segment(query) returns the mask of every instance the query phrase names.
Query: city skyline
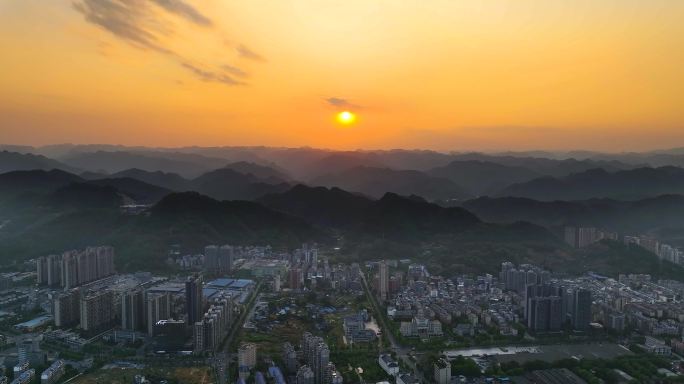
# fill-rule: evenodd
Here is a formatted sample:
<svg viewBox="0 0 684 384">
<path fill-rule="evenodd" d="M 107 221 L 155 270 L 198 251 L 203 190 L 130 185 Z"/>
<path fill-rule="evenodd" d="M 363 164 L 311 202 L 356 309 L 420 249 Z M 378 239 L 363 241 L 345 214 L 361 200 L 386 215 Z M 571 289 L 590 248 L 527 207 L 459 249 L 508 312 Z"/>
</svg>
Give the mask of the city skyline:
<svg viewBox="0 0 684 384">
<path fill-rule="evenodd" d="M 489 2 L 485 4 L 439 1 L 429 3 L 399 2 L 332 1 L 318 4 L 299 1 L 278 2 L 134 1 L 100 0 L 42 3 L 33 0 L 0 4 L 0 49 L 7 53 L 0 67 L 0 135 L 8 143 L 38 145 L 67 142 L 162 146 L 258 145 L 344 149 L 425 148 L 439 150 L 476 150 L 583 149 L 613 151 L 636 151 L 675 146 L 681 142 L 684 117 L 677 101 L 683 99 L 681 65 L 684 4 L 672 1 L 543 2 Z M 341 124 L 335 117 L 345 110 L 357 115 L 352 124 Z M 26 20 L 45 20 L 39 26 Z"/>
</svg>

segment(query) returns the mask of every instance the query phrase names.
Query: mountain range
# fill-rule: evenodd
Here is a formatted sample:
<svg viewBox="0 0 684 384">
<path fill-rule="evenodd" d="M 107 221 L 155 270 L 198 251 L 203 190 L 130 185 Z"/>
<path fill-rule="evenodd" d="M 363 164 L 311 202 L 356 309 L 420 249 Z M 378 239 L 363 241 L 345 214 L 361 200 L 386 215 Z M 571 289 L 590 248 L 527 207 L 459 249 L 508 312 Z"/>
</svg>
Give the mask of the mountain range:
<svg viewBox="0 0 684 384">
<path fill-rule="evenodd" d="M 655 159 L 676 161 L 681 152 L 614 155 L 578 152 L 571 158 L 541 152 L 492 154 L 397 150 L 385 151 L 333 151 L 310 148 L 231 147 L 148 148 L 99 145 L 81 146 L 63 145 L 38 148 L 14 146 L 0 153 L 0 259 L 25 258 L 92 244 L 115 244 L 124 269 L 163 267 L 168 248 L 175 243 L 191 253 L 210 243 L 265 244 L 288 248 L 309 240 L 336 246 L 332 258 L 361 260 L 385 257 L 418 259 L 438 271 L 472 271 L 493 273 L 501 261 L 529 262 L 560 270 L 590 269 L 603 273 L 651 271 L 662 274 L 682 273 L 679 267 L 654 262 L 655 256 L 608 241 L 580 250 L 571 249 L 561 239 L 559 229 L 566 225 L 594 226 L 625 233 L 650 234 L 672 244 L 684 246 L 684 170 L 672 164 L 656 167 L 649 163 Z M 119 207 L 130 203 L 150 205 L 143 214 L 131 215 Z"/>
<path fill-rule="evenodd" d="M 653 267 L 649 258 L 632 257 L 630 264 L 606 264 L 603 254 L 612 255 L 627 251 L 619 243 L 597 246 L 595 251 L 571 249 L 544 227 L 524 222 L 488 223 L 462 207 L 443 207 L 416 196 L 401 196 L 389 192 L 377 200 L 335 188 L 296 186 L 284 192 L 267 194 L 256 201 L 220 201 L 196 192 L 170 192 L 153 204 L 144 214 L 132 215 L 119 210 L 119 205 L 138 192 L 125 178 L 115 178 L 98 184 L 62 171 L 48 171 L 19 171 L 0 175 L 0 205 L 16 204 L 10 209 L 3 209 L 0 233 L 0 260 L 32 257 L 93 244 L 113 244 L 117 249 L 119 266 L 123 270 L 166 268 L 164 261 L 170 245 L 178 244 L 186 252 L 195 252 L 210 243 L 261 244 L 290 248 L 309 240 L 336 246 L 339 254 L 333 257 L 355 260 L 376 259 L 380 257 L 418 259 L 437 271 L 494 272 L 501 261 L 530 262 L 561 270 L 573 270 L 578 257 L 598 272 L 610 274 L 619 271 L 643 271 Z M 15 204 L 23 199 L 30 191 L 32 203 Z M 676 266 L 672 266 L 667 273 L 682 272 Z"/>
</svg>

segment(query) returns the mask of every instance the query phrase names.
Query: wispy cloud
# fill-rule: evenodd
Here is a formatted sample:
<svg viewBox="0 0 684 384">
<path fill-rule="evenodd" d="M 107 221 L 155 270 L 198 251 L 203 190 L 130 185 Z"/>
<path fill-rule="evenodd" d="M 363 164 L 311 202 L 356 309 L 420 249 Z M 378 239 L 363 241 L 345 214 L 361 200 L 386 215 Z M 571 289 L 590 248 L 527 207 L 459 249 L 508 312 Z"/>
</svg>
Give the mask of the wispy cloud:
<svg viewBox="0 0 684 384">
<path fill-rule="evenodd" d="M 187 69 L 193 73 L 199 78 L 204 81 L 213 82 L 217 82 L 222 83 L 228 85 L 245 85 L 246 83 L 239 81 L 235 79 L 231 76 L 227 74 L 213 71 L 199 67 L 189 63 L 182 63 L 182 66 Z"/>
<path fill-rule="evenodd" d="M 267 60 L 261 55 L 252 50 L 246 46 L 242 44 L 240 44 L 240 45 L 236 47 L 236 52 L 237 50 L 238 55 L 244 58 L 256 61 L 260 61 L 263 62 Z"/>
<path fill-rule="evenodd" d="M 143 1 L 129 0 L 84 0 L 73 3 L 74 8 L 84 16 L 85 20 L 140 48 L 149 49 L 170 55 L 172 51 L 162 46 L 156 35 L 161 32 L 160 27 L 155 27 L 149 23 L 149 11 Z"/>
<path fill-rule="evenodd" d="M 169 12 L 173 13 L 195 24 L 202 26 L 210 26 L 214 23 L 209 18 L 205 16 L 192 6 L 181 0 L 153 0 L 155 3 Z"/>
<path fill-rule="evenodd" d="M 324 100 L 330 105 L 339 108 L 360 109 L 362 108 L 362 106 L 355 104 L 351 102 L 347 99 L 336 97 L 329 97 Z"/>
<path fill-rule="evenodd" d="M 166 56 L 173 60 L 198 79 L 203 81 L 220 83 L 233 86 L 247 84 L 235 78 L 246 78 L 247 74 L 244 70 L 232 65 L 217 65 L 213 70 L 204 65 L 192 64 L 198 61 L 187 55 L 177 52 L 170 47 L 164 44 L 165 39 L 176 33 L 169 17 L 177 16 L 192 24 L 211 30 L 213 25 L 213 21 L 187 2 L 182 0 L 74 0 L 72 3 L 75 10 L 83 15 L 86 21 L 110 33 L 117 38 L 143 50 L 153 51 Z M 238 48 L 238 55 L 245 57 L 250 54 L 260 58 L 256 53 L 248 50 L 243 54 Z"/>
<path fill-rule="evenodd" d="M 227 72 L 231 74 L 239 77 L 244 78 L 248 77 L 248 74 L 243 70 L 241 68 L 226 64 L 226 65 L 221 66 L 222 69 Z"/>
</svg>

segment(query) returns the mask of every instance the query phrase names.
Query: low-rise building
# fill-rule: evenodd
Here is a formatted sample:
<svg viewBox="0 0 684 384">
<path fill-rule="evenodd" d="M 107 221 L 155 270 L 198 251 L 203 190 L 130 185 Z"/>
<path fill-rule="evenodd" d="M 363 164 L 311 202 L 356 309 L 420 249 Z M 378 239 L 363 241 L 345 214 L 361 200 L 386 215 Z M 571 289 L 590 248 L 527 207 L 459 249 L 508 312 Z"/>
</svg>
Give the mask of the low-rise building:
<svg viewBox="0 0 684 384">
<path fill-rule="evenodd" d="M 400 328 L 401 336 L 408 337 L 419 337 L 422 339 L 427 339 L 431 337 L 441 337 L 443 334 L 441 323 L 437 320 L 431 320 L 419 315 L 413 318 L 411 322 L 402 322 Z"/>
<path fill-rule="evenodd" d="M 639 346 L 642 348 L 648 353 L 664 356 L 670 356 L 672 352 L 671 347 L 667 345 L 662 341 L 653 337 L 647 336 L 646 335 L 644 344 Z"/>
<path fill-rule="evenodd" d="M 396 378 L 396 384 L 420 384 L 420 380 L 417 378 L 412 374 L 406 373 L 401 373 L 403 374 L 399 374 Z"/>
<path fill-rule="evenodd" d="M 34 379 L 35 375 L 35 369 L 30 369 L 25 371 L 16 377 L 11 383 L 12 384 L 27 384 L 31 383 Z"/>
<path fill-rule="evenodd" d="M 434 379 L 437 384 L 449 384 L 451 379 L 451 363 L 447 359 L 441 358 L 434 363 Z"/>
<path fill-rule="evenodd" d="M 393 359 L 391 355 L 387 354 L 381 354 L 379 357 L 378 362 L 380 366 L 387 374 L 391 376 L 395 376 L 399 374 L 399 364 Z"/>
<path fill-rule="evenodd" d="M 64 375 L 65 371 L 65 363 L 61 360 L 57 360 L 48 368 L 42 372 L 41 377 L 41 384 L 51 384 L 55 383 Z"/>
</svg>

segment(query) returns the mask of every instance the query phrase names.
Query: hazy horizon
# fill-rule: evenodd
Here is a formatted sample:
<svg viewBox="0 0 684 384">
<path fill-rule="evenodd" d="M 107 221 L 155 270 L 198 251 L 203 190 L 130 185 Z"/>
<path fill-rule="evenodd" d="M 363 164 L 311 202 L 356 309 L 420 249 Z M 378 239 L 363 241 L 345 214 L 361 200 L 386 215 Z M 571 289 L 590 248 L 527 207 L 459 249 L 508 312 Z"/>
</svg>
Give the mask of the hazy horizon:
<svg viewBox="0 0 684 384">
<path fill-rule="evenodd" d="M 560 149 L 548 148 L 538 148 L 534 147 L 518 149 L 508 149 L 504 148 L 498 149 L 477 148 L 469 149 L 439 149 L 415 147 L 359 148 L 330 148 L 305 145 L 295 146 L 279 145 L 200 145 L 192 144 L 173 146 L 128 144 L 114 143 L 103 143 L 93 142 L 89 143 L 55 142 L 56 143 L 37 144 L 0 143 L 0 150 L 12 151 L 24 147 L 28 147 L 36 149 L 55 147 L 101 147 L 105 148 L 110 147 L 114 149 L 119 148 L 124 149 L 173 150 L 191 149 L 195 148 L 199 149 L 222 148 L 246 149 L 255 148 L 302 150 L 308 149 L 321 151 L 340 152 L 413 151 L 417 152 L 424 151 L 448 154 L 463 154 L 472 153 L 495 154 L 504 154 L 508 153 L 515 154 L 545 153 L 555 155 L 569 155 L 575 153 L 591 153 L 613 155 L 636 153 L 646 154 L 673 151 L 684 151 L 684 147 L 676 146 L 655 147 L 648 149 L 631 151 L 627 150 L 621 151 L 610 151 L 581 148 Z"/>
</svg>

